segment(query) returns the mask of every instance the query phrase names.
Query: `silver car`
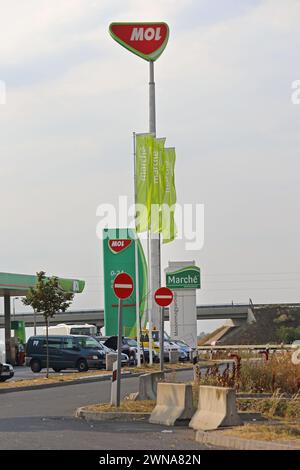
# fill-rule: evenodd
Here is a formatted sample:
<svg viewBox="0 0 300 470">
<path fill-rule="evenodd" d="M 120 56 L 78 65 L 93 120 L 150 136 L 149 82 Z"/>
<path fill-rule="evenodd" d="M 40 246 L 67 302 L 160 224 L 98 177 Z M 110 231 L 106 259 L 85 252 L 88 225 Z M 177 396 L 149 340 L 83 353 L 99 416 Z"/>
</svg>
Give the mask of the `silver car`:
<svg viewBox="0 0 300 470">
<path fill-rule="evenodd" d="M 14 371 L 13 367 L 9 364 L 3 363 L 0 362 L 0 382 L 3 382 L 13 377 L 14 375 Z"/>
</svg>

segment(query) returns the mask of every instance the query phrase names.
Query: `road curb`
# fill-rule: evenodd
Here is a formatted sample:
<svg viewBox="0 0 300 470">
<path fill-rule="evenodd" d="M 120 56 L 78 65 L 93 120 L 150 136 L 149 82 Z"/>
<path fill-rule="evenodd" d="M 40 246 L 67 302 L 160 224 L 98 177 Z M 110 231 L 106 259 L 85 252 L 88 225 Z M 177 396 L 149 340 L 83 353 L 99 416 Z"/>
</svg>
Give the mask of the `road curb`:
<svg viewBox="0 0 300 470">
<path fill-rule="evenodd" d="M 245 439 L 237 437 L 225 435 L 222 430 L 218 431 L 204 431 L 198 430 L 196 434 L 195 440 L 200 443 L 204 444 L 208 444 L 217 446 L 227 448 L 238 450 L 300 450 L 300 445 L 296 446 L 289 444 L 285 444 L 266 441 Z"/>
<path fill-rule="evenodd" d="M 43 389 L 59 387 L 82 384 L 111 380 L 112 374 L 100 376 L 95 377 L 91 376 L 86 378 L 72 380 L 64 382 L 49 383 L 34 385 L 6 388 L 0 389 L 0 394 L 20 392 L 23 391 L 39 390 Z M 126 372 L 122 377 L 122 379 L 139 377 L 141 375 L 145 374 L 145 372 L 137 373 Z M 188 371 L 194 369 L 191 367 L 185 367 L 187 368 L 175 369 L 169 369 L 165 370 L 165 373 L 180 372 Z"/>
<path fill-rule="evenodd" d="M 85 419 L 87 421 L 121 421 L 125 422 L 142 421 L 149 419 L 151 413 L 139 412 L 98 412 L 90 411 L 83 409 L 86 407 L 82 407 L 75 410 L 75 418 Z"/>
</svg>

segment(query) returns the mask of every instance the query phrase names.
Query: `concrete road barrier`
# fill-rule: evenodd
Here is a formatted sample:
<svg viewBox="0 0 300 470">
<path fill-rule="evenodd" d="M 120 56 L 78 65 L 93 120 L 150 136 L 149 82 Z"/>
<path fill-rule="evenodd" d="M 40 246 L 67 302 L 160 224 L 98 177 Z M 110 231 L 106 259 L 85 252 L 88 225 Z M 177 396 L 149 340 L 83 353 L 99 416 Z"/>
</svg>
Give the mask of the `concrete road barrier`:
<svg viewBox="0 0 300 470">
<path fill-rule="evenodd" d="M 195 410 L 193 406 L 192 387 L 190 384 L 173 383 L 157 383 L 157 401 L 156 406 L 152 412 L 150 417 L 149 422 L 155 424 L 162 424 L 168 426 L 173 426 L 177 421 L 190 420 L 193 415 Z"/>
<path fill-rule="evenodd" d="M 170 350 L 169 353 L 169 363 L 171 364 L 178 363 L 179 361 L 180 352 L 177 350 Z"/>
<path fill-rule="evenodd" d="M 113 364 L 116 360 L 117 362 L 117 353 L 107 353 L 106 356 L 106 370 L 108 371 L 112 371 L 113 369 Z"/>
<path fill-rule="evenodd" d="M 155 373 L 144 374 L 139 377 L 139 390 L 137 398 L 139 400 L 156 400 L 157 396 L 157 386 L 158 382 L 163 381 L 165 377 L 164 373 L 162 372 L 153 372 Z"/>
<path fill-rule="evenodd" d="M 221 427 L 242 425 L 242 421 L 238 415 L 236 405 L 236 396 L 235 389 L 231 388 L 208 386 L 199 386 L 199 393 L 198 408 L 195 414 L 190 421 L 189 426 L 196 430 L 213 430 Z"/>
</svg>

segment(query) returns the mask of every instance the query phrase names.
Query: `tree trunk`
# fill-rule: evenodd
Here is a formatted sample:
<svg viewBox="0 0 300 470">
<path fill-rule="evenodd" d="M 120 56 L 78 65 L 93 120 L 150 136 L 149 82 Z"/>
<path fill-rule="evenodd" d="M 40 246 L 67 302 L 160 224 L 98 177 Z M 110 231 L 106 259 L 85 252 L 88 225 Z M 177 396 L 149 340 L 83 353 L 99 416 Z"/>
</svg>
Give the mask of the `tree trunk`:
<svg viewBox="0 0 300 470">
<path fill-rule="evenodd" d="M 47 370 L 46 374 L 47 380 L 49 377 L 49 350 L 48 337 L 49 319 L 47 315 L 46 320 L 46 364 Z"/>
</svg>

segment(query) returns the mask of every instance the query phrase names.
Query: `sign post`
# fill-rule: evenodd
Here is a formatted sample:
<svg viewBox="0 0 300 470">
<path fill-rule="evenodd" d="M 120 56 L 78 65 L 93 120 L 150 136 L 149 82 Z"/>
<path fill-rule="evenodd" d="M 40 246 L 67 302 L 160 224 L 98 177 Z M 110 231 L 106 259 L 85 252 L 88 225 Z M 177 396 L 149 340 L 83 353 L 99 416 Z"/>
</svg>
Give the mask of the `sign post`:
<svg viewBox="0 0 300 470">
<path fill-rule="evenodd" d="M 154 298 L 156 303 L 160 308 L 160 330 L 159 334 L 160 350 L 160 371 L 163 372 L 164 368 L 164 307 L 168 306 L 172 303 L 173 299 L 173 293 L 170 289 L 165 287 L 160 287 L 162 288 L 157 289 L 155 293 Z"/>
<path fill-rule="evenodd" d="M 116 296 L 119 300 L 118 307 L 118 331 L 117 354 L 117 366 L 116 373 L 117 377 L 114 376 L 115 370 L 114 366 L 113 375 L 111 399 L 111 403 L 117 407 L 121 406 L 120 405 L 121 376 L 121 360 L 122 338 L 122 301 L 127 298 L 132 294 L 134 286 L 133 279 L 126 273 L 121 273 L 116 276 L 114 281 L 113 288 Z"/>
<path fill-rule="evenodd" d="M 115 22 L 110 24 L 109 31 L 113 39 L 128 50 L 149 62 L 149 132 L 156 136 L 156 112 L 155 91 L 154 68 L 154 63 L 163 52 L 168 42 L 169 36 L 169 28 L 167 24 L 163 22 L 140 23 L 136 22 L 124 23 Z M 161 244 L 160 235 L 150 233 L 150 254 L 151 262 L 148 261 L 151 276 L 150 281 L 150 293 L 155 292 L 161 284 Z M 158 306 L 153 302 L 150 308 L 152 309 L 151 316 L 152 322 L 159 318 Z M 149 230 L 148 232 L 148 241 L 149 239 Z"/>
</svg>

